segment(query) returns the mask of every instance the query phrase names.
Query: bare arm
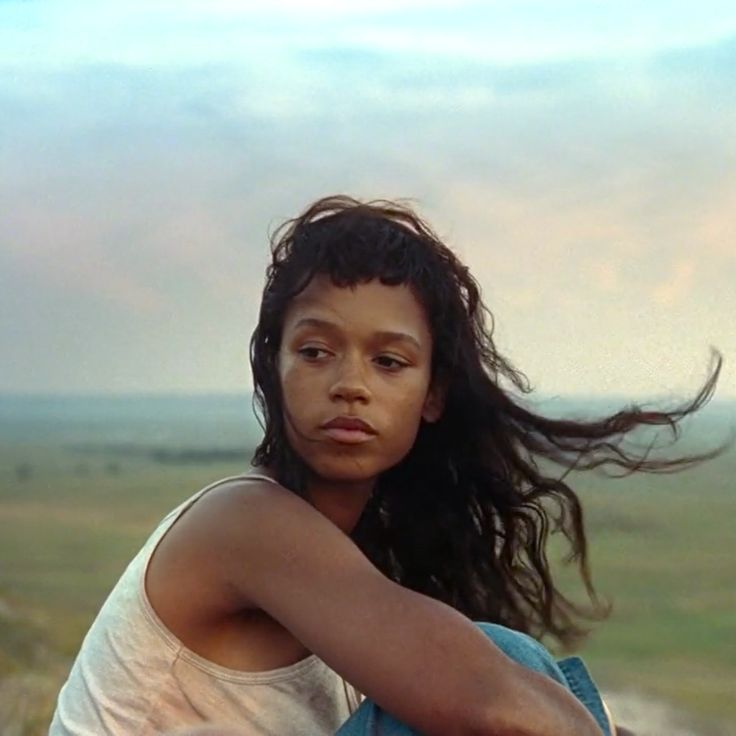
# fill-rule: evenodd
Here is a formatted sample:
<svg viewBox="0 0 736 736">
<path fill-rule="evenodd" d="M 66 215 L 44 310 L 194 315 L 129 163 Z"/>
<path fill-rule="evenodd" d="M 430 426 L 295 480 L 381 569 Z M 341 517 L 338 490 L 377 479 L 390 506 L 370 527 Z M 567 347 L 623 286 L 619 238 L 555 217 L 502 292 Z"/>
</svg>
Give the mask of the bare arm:
<svg viewBox="0 0 736 736">
<path fill-rule="evenodd" d="M 524 668 L 507 658 L 469 619 L 443 603 L 397 585 L 376 569 L 347 535 L 305 501 L 285 489 L 271 485 L 260 487 L 251 483 L 246 486 L 233 485 L 213 493 L 195 514 L 198 504 L 179 522 L 188 525 L 189 542 L 212 556 L 212 570 L 232 597 L 234 609 L 256 606 L 266 611 L 309 649 L 372 700 L 400 720 L 427 736 L 600 736 L 600 731 L 587 710 L 566 690 L 551 679 Z"/>
</svg>

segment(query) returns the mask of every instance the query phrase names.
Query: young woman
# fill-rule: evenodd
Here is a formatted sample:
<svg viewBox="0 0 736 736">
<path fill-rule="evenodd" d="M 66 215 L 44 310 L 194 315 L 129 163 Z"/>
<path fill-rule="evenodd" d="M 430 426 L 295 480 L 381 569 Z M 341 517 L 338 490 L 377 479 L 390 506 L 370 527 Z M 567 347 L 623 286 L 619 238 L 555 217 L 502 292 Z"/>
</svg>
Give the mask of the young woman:
<svg viewBox="0 0 736 736">
<path fill-rule="evenodd" d="M 255 473 L 219 481 L 196 494 L 163 519 L 114 588 L 90 630 L 60 696 L 50 734 L 145 736 L 196 724 L 220 724 L 221 731 L 284 736 L 373 734 L 589 736 L 614 732 L 592 681 L 577 658 L 558 663 L 532 638 L 548 634 L 567 645 L 583 634 L 580 617 L 602 618 L 588 572 L 582 513 L 578 497 L 563 479 L 541 473 L 534 458 L 548 458 L 562 467 L 594 468 L 606 462 L 649 473 L 705 460 L 725 450 L 665 462 L 629 457 L 612 442 L 640 424 L 671 425 L 701 406 L 713 391 L 721 362 L 693 403 L 671 412 L 643 412 L 635 406 L 592 422 L 550 419 L 531 413 L 499 385 L 501 376 L 527 392 L 518 372 L 495 350 L 476 282 L 462 264 L 415 213 L 399 204 L 334 197 L 321 200 L 277 231 L 251 354 L 256 399 L 263 418 L 264 437 L 254 456 Z M 580 609 L 557 590 L 544 552 L 551 531 L 564 533 L 591 598 L 591 608 Z"/>
</svg>

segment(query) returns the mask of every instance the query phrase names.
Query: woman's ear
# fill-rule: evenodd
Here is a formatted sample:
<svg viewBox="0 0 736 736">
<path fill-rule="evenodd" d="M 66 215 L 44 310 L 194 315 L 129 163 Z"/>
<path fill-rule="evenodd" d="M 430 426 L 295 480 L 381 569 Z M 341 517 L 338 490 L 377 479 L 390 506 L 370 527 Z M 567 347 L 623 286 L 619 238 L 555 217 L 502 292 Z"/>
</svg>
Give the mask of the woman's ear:
<svg viewBox="0 0 736 736">
<path fill-rule="evenodd" d="M 426 396 L 422 412 L 422 418 L 429 423 L 434 423 L 438 421 L 442 415 L 444 409 L 447 390 L 446 383 L 434 380 Z"/>
</svg>

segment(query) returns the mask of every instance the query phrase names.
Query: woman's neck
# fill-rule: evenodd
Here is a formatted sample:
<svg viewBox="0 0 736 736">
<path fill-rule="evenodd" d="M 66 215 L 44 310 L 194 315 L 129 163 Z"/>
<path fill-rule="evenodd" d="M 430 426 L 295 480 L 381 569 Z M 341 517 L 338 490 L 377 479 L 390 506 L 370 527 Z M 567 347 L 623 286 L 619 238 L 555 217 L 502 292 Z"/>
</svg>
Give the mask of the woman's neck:
<svg viewBox="0 0 736 736">
<path fill-rule="evenodd" d="M 350 534 L 356 525 L 372 493 L 375 483 L 375 479 L 357 482 L 341 481 L 332 481 L 321 479 L 313 479 L 307 483 L 307 500 L 318 510 L 346 534 Z"/>
<path fill-rule="evenodd" d="M 376 482 L 375 478 L 357 482 L 343 481 L 332 481 L 328 479 L 313 477 L 307 483 L 305 499 L 345 533 L 349 535 L 356 525 L 366 505 L 372 494 Z M 276 472 L 264 466 L 254 467 L 255 472 L 277 479 Z"/>
</svg>

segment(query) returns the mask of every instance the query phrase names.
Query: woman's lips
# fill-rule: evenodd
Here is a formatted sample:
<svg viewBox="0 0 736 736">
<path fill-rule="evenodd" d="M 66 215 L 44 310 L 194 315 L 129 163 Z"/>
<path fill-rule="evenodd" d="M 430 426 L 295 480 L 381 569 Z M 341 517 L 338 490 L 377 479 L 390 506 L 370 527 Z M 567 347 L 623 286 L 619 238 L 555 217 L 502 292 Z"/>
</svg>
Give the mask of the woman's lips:
<svg viewBox="0 0 736 736">
<path fill-rule="evenodd" d="M 361 429 L 349 429 L 338 427 L 324 427 L 323 430 L 328 437 L 337 442 L 344 444 L 359 444 L 369 441 L 375 437 L 375 434 Z"/>
<path fill-rule="evenodd" d="M 339 416 L 323 424 L 321 428 L 330 438 L 337 442 L 348 444 L 357 444 L 369 441 L 377 434 L 370 424 L 358 417 L 348 416 Z"/>
</svg>

